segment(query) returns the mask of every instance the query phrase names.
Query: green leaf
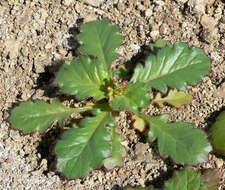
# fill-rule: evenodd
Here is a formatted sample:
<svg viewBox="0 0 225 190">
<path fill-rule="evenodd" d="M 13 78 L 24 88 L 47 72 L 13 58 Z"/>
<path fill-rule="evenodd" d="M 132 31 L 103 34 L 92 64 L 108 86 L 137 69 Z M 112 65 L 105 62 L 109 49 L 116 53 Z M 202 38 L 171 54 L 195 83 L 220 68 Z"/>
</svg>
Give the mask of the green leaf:
<svg viewBox="0 0 225 190">
<path fill-rule="evenodd" d="M 150 44 L 150 47 L 151 51 L 156 52 L 157 49 L 160 49 L 164 47 L 169 46 L 171 48 L 172 48 L 172 44 L 170 42 L 160 39 L 155 42 L 156 43 Z"/>
<path fill-rule="evenodd" d="M 110 81 L 109 73 L 104 68 L 102 64 L 96 59 L 90 59 L 89 57 L 85 56 L 81 56 L 77 59 L 72 61 L 69 61 L 64 64 L 62 69 L 58 74 L 56 78 L 55 83 L 58 84 L 61 89 L 62 92 L 70 94 L 75 95 L 80 99 L 83 99 L 91 96 L 92 97 L 97 100 L 101 99 L 105 97 L 106 97 L 106 92 L 104 89 L 105 85 Z"/>
<path fill-rule="evenodd" d="M 117 27 L 112 25 L 111 24 L 108 20 L 104 20 L 100 21 L 96 21 L 92 22 L 82 25 L 81 30 L 81 34 L 77 35 L 81 45 L 79 49 L 82 54 L 86 54 L 91 55 L 97 57 L 104 66 L 108 71 L 111 70 L 111 66 L 113 62 L 117 57 L 119 55 L 115 52 L 115 48 L 116 48 L 121 45 L 122 41 L 122 37 L 119 33 L 119 31 Z"/>
<path fill-rule="evenodd" d="M 89 110 L 92 108 L 91 106 L 83 108 L 68 108 L 55 101 L 51 104 L 46 103 L 41 101 L 38 101 L 34 103 L 32 102 L 28 102 L 22 103 L 12 111 L 12 113 L 10 117 L 10 121 L 13 127 L 13 128 L 22 130 L 25 134 L 37 131 L 41 132 L 41 133 L 45 131 L 53 122 L 57 120 L 61 126 L 62 124 L 64 119 L 68 117 L 73 113 L 76 113 Z"/>
<path fill-rule="evenodd" d="M 133 84 L 130 84 L 124 88 L 124 90 L 121 95 L 115 96 L 115 97 L 110 103 L 110 104 L 114 109 L 119 110 L 129 110 L 135 113 L 139 113 L 141 110 L 141 108 L 146 107 L 149 105 L 150 101 L 150 97 L 147 91 L 144 87 L 144 84 L 142 83 L 137 83 Z"/>
<path fill-rule="evenodd" d="M 96 116 L 83 119 L 81 123 L 79 128 L 74 128 L 70 129 L 63 134 L 62 139 L 58 141 L 55 150 L 56 154 L 58 157 L 58 161 L 57 166 L 60 171 L 68 178 L 77 178 L 86 176 L 91 170 L 97 169 L 100 165 L 103 159 L 110 156 L 110 145 L 109 143 L 111 139 L 110 134 L 111 133 L 107 130 L 107 126 L 113 126 L 114 124 L 111 112 L 103 111 L 97 109 L 92 113 Z"/>
<path fill-rule="evenodd" d="M 139 131 L 142 132 L 146 129 L 146 125 L 147 125 L 145 120 L 140 117 L 139 117 L 136 115 L 135 115 L 131 118 L 134 120 L 135 120 L 133 124 L 133 127 Z"/>
<path fill-rule="evenodd" d="M 112 169 L 117 166 L 119 166 L 121 167 L 123 163 L 123 158 L 126 154 L 126 151 L 122 145 L 120 144 L 122 140 L 121 136 L 116 132 L 116 128 L 118 127 L 111 127 L 110 132 L 111 130 L 111 135 L 112 139 L 111 144 L 111 157 L 107 158 L 103 161 L 104 166 L 108 169 Z"/>
<path fill-rule="evenodd" d="M 212 143 L 213 146 L 217 152 L 223 155 L 225 155 L 225 112 L 223 112 L 217 119 L 217 121 L 213 124 L 212 129 L 211 135 Z"/>
<path fill-rule="evenodd" d="M 152 117 L 144 115 L 140 115 L 150 124 L 149 137 L 150 141 L 157 139 L 158 146 L 160 154 L 164 157 L 170 156 L 176 163 L 181 164 L 190 164 L 194 165 L 207 160 L 208 158 L 208 153 L 212 150 L 207 138 L 206 134 L 201 130 L 193 128 L 190 124 L 186 123 L 166 123 L 166 120 L 162 117 Z"/>
<path fill-rule="evenodd" d="M 176 43 L 172 48 L 167 46 L 158 51 L 157 56 L 149 56 L 146 62 L 144 68 L 140 63 L 136 68 L 133 76 L 131 80 L 132 83 L 139 82 L 144 82 L 148 89 L 154 88 L 163 92 L 167 92 L 167 87 L 175 88 L 185 90 L 187 85 L 193 85 L 200 81 L 203 76 L 207 74 L 210 70 L 210 60 L 201 49 L 197 48 L 190 48 L 184 43 Z"/>
<path fill-rule="evenodd" d="M 206 190 L 206 186 L 204 182 L 201 178 L 199 174 L 192 169 L 190 168 L 185 168 L 185 169 L 176 173 L 174 177 L 167 182 L 165 186 L 165 190 Z"/>
<path fill-rule="evenodd" d="M 140 187 L 142 186 L 136 187 L 132 187 L 128 186 L 123 189 L 125 190 L 154 190 L 153 187 Z"/>
<path fill-rule="evenodd" d="M 193 97 L 189 94 L 184 92 L 179 91 L 179 92 L 176 90 L 170 90 L 167 96 L 166 97 L 162 97 L 161 93 L 157 93 L 157 94 L 154 100 L 153 99 L 153 103 L 157 103 L 160 107 L 163 107 L 163 103 L 167 103 L 178 108 L 179 107 L 183 106 L 181 105 L 189 104 L 191 102 L 192 98 Z"/>
<path fill-rule="evenodd" d="M 154 131 L 153 130 L 149 130 L 148 135 L 149 141 L 152 142 L 156 140 L 157 136 L 153 133 Z M 169 118 L 169 114 L 165 114 L 158 116 L 160 119 L 166 122 Z"/>
</svg>

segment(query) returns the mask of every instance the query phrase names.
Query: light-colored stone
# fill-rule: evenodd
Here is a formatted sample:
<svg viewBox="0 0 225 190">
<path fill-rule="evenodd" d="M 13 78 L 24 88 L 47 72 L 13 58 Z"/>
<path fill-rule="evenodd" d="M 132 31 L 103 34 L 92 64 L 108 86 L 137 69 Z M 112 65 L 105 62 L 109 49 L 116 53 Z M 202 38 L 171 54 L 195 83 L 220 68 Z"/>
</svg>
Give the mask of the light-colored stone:
<svg viewBox="0 0 225 190">
<path fill-rule="evenodd" d="M 64 5 L 69 6 L 75 1 L 73 0 L 64 0 L 63 3 Z"/>
<path fill-rule="evenodd" d="M 150 36 L 151 34 L 151 36 L 154 40 L 158 38 L 159 34 L 159 31 L 157 30 L 155 31 L 151 31 Z"/>
<path fill-rule="evenodd" d="M 95 14 L 92 14 L 88 15 L 86 18 L 85 16 L 84 23 L 86 23 L 97 20 L 97 16 Z"/>
<path fill-rule="evenodd" d="M 215 157 L 214 159 L 215 163 L 218 168 L 222 168 L 222 167 L 224 163 L 223 159 L 217 158 Z"/>
<path fill-rule="evenodd" d="M 211 5 L 216 1 L 214 0 L 189 0 L 190 4 L 195 5 L 200 5 L 198 4 L 207 5 Z"/>
<path fill-rule="evenodd" d="M 183 4 L 187 2 L 189 0 L 177 0 L 177 2 L 182 3 L 183 3 Z"/>
<path fill-rule="evenodd" d="M 159 30 L 161 35 L 165 35 L 170 33 L 170 29 L 168 25 L 164 23 L 160 26 L 160 29 Z"/>
<path fill-rule="evenodd" d="M 101 6 L 99 5 L 105 1 L 103 0 L 83 0 L 84 2 L 88 4 L 96 7 Z"/>
<path fill-rule="evenodd" d="M 205 8 L 207 5 L 211 5 L 216 1 L 214 0 L 189 0 L 188 3 L 191 8 L 193 8 L 196 13 L 204 14 L 205 12 Z"/>
<path fill-rule="evenodd" d="M 206 29 L 210 29 L 208 30 L 213 31 L 214 30 L 217 23 L 216 22 L 214 18 L 206 15 L 203 15 L 201 18 L 200 22 L 202 26 Z"/>
<path fill-rule="evenodd" d="M 217 95 L 220 97 L 224 98 L 225 100 L 225 83 L 221 84 L 217 91 Z"/>
<path fill-rule="evenodd" d="M 150 8 L 145 11 L 145 16 L 148 18 L 152 16 L 153 10 Z"/>
<path fill-rule="evenodd" d="M 20 45 L 19 41 L 18 41 L 14 39 L 8 39 L 7 41 L 6 39 L 5 46 L 6 50 L 9 54 L 9 57 L 12 59 L 17 57 L 18 55 L 19 50 L 20 46 Z"/>
</svg>

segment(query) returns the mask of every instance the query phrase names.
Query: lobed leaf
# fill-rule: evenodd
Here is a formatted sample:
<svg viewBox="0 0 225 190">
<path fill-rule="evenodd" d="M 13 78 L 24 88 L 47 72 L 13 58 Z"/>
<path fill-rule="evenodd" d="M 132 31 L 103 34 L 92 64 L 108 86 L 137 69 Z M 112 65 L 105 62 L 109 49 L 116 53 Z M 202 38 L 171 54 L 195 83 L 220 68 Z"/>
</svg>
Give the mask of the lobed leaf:
<svg viewBox="0 0 225 190">
<path fill-rule="evenodd" d="M 143 131 L 145 130 L 147 125 L 145 120 L 140 117 L 139 117 L 136 115 L 134 115 L 132 119 L 135 120 L 133 124 L 133 127 L 141 132 L 145 132 Z"/>
<path fill-rule="evenodd" d="M 77 35 L 81 45 L 79 48 L 80 52 L 83 54 L 91 55 L 97 57 L 104 66 L 104 68 L 108 70 L 108 71 L 111 70 L 111 66 L 113 62 L 117 57 L 119 55 L 115 52 L 115 48 L 116 48 L 122 44 L 122 37 L 119 33 L 119 31 L 117 27 L 112 25 L 108 20 L 104 20 L 100 21 L 95 21 L 82 25 L 81 30 L 81 34 Z"/>
<path fill-rule="evenodd" d="M 216 151 L 223 155 L 225 155 L 225 112 L 223 112 L 217 119 L 217 121 L 213 124 L 211 134 L 212 144 Z"/>
<path fill-rule="evenodd" d="M 80 108 L 68 108 L 64 106 L 58 102 L 55 101 L 51 104 L 46 103 L 42 101 L 38 101 L 34 103 L 32 102 L 28 102 L 22 103 L 12 111 L 12 113 L 10 117 L 10 121 L 13 127 L 13 128 L 22 130 L 25 134 L 37 131 L 41 132 L 41 133 L 45 131 L 53 122 L 57 120 L 61 126 L 63 121 L 63 120 L 68 117 L 73 113 L 77 113 L 79 112 L 86 111 L 92 107 Z"/>
<path fill-rule="evenodd" d="M 77 98 L 82 99 L 89 97 L 92 97 L 97 100 L 101 99 L 105 97 L 106 97 L 106 92 L 104 88 L 106 84 L 110 81 L 110 76 L 108 71 L 104 69 L 103 65 L 96 59 L 90 59 L 89 57 L 85 56 L 80 56 L 78 59 L 71 61 L 66 62 L 63 66 L 62 70 L 60 71 L 56 77 L 55 82 L 57 84 L 58 84 L 62 92 L 77 96 Z"/>
<path fill-rule="evenodd" d="M 112 139 L 110 144 L 111 146 L 111 157 L 107 158 L 103 161 L 104 166 L 109 170 L 115 168 L 113 167 L 119 166 L 121 167 L 123 163 L 123 157 L 125 157 L 126 153 L 126 151 L 122 145 L 121 144 L 122 139 L 121 137 L 116 131 L 117 126 L 113 127 L 112 126 L 110 130 Z"/>
<path fill-rule="evenodd" d="M 106 126 L 113 126 L 114 124 L 111 112 L 106 111 L 102 111 L 99 109 L 97 109 L 92 112 L 96 116 L 83 119 L 80 125 L 80 128 L 74 128 L 70 129 L 64 133 L 61 140 L 59 140 L 56 146 L 55 151 L 58 158 L 57 166 L 60 171 L 68 178 L 77 178 L 86 176 L 91 170 L 97 169 L 100 165 L 103 159 L 110 156 L 110 143 L 109 145 L 111 139 L 110 134 Z"/>
<path fill-rule="evenodd" d="M 201 130 L 193 128 L 190 124 L 186 123 L 166 123 L 165 117 L 157 117 L 143 116 L 150 126 L 149 135 L 149 140 L 151 141 L 157 139 L 158 146 L 160 154 L 164 157 L 170 156 L 176 163 L 181 164 L 190 164 L 194 165 L 207 160 L 208 158 L 208 154 L 212 149 L 208 141 L 207 142 L 207 137 L 205 133 Z"/>
<path fill-rule="evenodd" d="M 146 62 L 144 68 L 142 65 L 138 65 L 135 69 L 134 75 L 131 79 L 131 83 L 141 82 L 145 83 L 148 89 L 154 88 L 163 92 L 167 92 L 167 87 L 176 88 L 181 90 L 185 89 L 187 85 L 193 85 L 200 81 L 203 76 L 207 74 L 210 70 L 210 60 L 201 49 L 197 48 L 190 48 L 184 43 L 176 43 L 172 48 L 168 46 L 163 48 L 159 50 L 157 56 L 149 56 Z"/>
<path fill-rule="evenodd" d="M 115 96 L 115 97 L 110 103 L 113 109 L 118 110 L 129 110 L 135 113 L 139 113 L 141 110 L 141 108 L 146 107 L 149 105 L 150 101 L 150 97 L 147 91 L 144 87 L 144 84 L 142 83 L 136 83 L 134 84 L 130 84 L 126 87 L 125 88 L 121 95 Z"/>
<path fill-rule="evenodd" d="M 204 182 L 201 178 L 199 174 L 192 169 L 190 168 L 185 168 L 185 169 L 176 173 L 174 177 L 167 182 L 165 186 L 165 190 L 206 190 L 206 186 Z"/>
<path fill-rule="evenodd" d="M 181 105 L 189 104 L 191 102 L 192 98 L 193 97 L 189 94 L 184 92 L 179 92 L 176 90 L 170 90 L 167 96 L 166 97 L 162 97 L 161 93 L 157 93 L 157 94 L 154 100 L 153 99 L 153 103 L 155 103 L 159 105 L 161 107 L 163 107 L 163 103 L 167 103 L 178 108 L 179 107 L 183 106 Z"/>
</svg>

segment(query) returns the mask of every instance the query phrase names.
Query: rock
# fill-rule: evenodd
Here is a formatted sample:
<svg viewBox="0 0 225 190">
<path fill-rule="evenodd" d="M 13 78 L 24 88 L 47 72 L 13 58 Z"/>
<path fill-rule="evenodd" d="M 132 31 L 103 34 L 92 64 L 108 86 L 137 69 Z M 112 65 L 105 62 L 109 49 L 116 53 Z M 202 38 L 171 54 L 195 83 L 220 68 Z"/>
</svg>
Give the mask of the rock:
<svg viewBox="0 0 225 190">
<path fill-rule="evenodd" d="M 188 2 L 189 6 L 193 8 L 195 12 L 204 14 L 205 12 L 205 8 L 208 4 L 209 6 L 211 5 L 216 1 L 214 0 L 189 0 Z"/>
<path fill-rule="evenodd" d="M 132 43 L 130 46 L 131 50 L 135 52 L 138 52 L 139 51 L 141 47 L 139 45 Z"/>
<path fill-rule="evenodd" d="M 187 2 L 189 0 L 177 0 L 178 3 L 183 3 L 183 4 Z"/>
<path fill-rule="evenodd" d="M 104 0 L 83 0 L 84 3 L 97 7 L 101 5 L 100 4 L 104 2 Z"/>
<path fill-rule="evenodd" d="M 141 143 L 137 143 L 135 147 L 135 153 L 137 162 L 138 161 L 146 161 L 147 159 L 145 153 L 149 152 L 146 150 L 148 150 L 148 146 L 145 144 Z"/>
<path fill-rule="evenodd" d="M 88 15 L 86 18 L 85 16 L 84 23 L 86 23 L 97 20 L 97 16 L 95 14 L 92 14 Z"/>
<path fill-rule="evenodd" d="M 18 141 L 20 137 L 19 132 L 15 130 L 10 130 L 9 135 L 14 141 Z"/>
<path fill-rule="evenodd" d="M 155 30 L 157 31 L 152 31 L 151 30 L 150 35 L 155 41 L 157 39 L 159 35 L 159 31 Z"/>
<path fill-rule="evenodd" d="M 170 33 L 171 30 L 170 29 L 168 25 L 164 23 L 160 26 L 160 27 L 159 31 L 161 35 L 165 35 Z"/>
<path fill-rule="evenodd" d="M 152 16 L 153 10 L 149 8 L 149 10 L 148 8 L 145 12 L 145 16 L 149 18 L 150 17 Z"/>
<path fill-rule="evenodd" d="M 209 31 L 213 31 L 215 27 L 216 23 L 217 24 L 214 18 L 206 15 L 203 15 L 201 18 L 200 22 L 202 26 L 206 29 L 209 29 Z"/>
<path fill-rule="evenodd" d="M 189 0 L 190 3 L 196 5 L 200 5 L 200 4 L 205 6 L 206 5 L 211 5 L 216 1 L 214 0 Z"/>
<path fill-rule="evenodd" d="M 215 1 L 216 0 L 204 0 L 203 3 L 204 1 L 206 5 L 213 5 Z"/>
<path fill-rule="evenodd" d="M 222 167 L 224 163 L 222 159 L 217 159 L 219 158 L 215 159 L 216 166 L 219 168 L 223 168 Z"/>
<path fill-rule="evenodd" d="M 63 4 L 67 6 L 71 5 L 74 1 L 75 0 L 64 0 L 63 3 Z"/>
<path fill-rule="evenodd" d="M 20 46 L 20 44 L 17 40 L 13 39 L 8 39 L 7 41 L 6 39 L 5 46 L 6 50 L 9 54 L 10 59 L 16 58 L 18 55 L 19 50 Z"/>
<path fill-rule="evenodd" d="M 220 85 L 219 89 L 217 90 L 217 94 L 220 98 L 221 97 L 225 99 L 225 82 L 221 85 Z"/>
<path fill-rule="evenodd" d="M 49 49 L 53 46 L 52 45 L 51 43 L 47 43 L 45 46 L 45 49 Z"/>
<path fill-rule="evenodd" d="M 20 25 L 24 25 L 28 23 L 31 18 L 32 13 L 31 9 L 28 9 L 28 8 L 24 10 L 22 15 L 18 17 L 18 22 Z"/>
<path fill-rule="evenodd" d="M 145 180 L 143 178 L 139 178 L 141 179 L 138 179 L 138 181 L 142 187 L 145 187 Z"/>
</svg>

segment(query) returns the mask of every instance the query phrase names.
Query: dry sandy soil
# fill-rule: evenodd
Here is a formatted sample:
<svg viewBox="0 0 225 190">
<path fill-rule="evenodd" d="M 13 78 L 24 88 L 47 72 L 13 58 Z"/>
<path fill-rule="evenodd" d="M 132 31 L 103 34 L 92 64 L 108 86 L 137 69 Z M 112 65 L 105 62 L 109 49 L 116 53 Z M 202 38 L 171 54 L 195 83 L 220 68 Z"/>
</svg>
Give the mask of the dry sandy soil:
<svg viewBox="0 0 225 190">
<path fill-rule="evenodd" d="M 129 127 L 129 120 L 124 112 L 118 120 L 128 153 L 123 168 L 118 168 L 108 172 L 98 170 L 91 173 L 84 179 L 73 180 L 68 182 L 55 169 L 54 156 L 50 155 L 49 150 L 59 132 L 57 125 L 43 137 L 37 134 L 24 136 L 11 128 L 7 121 L 11 108 L 19 102 L 38 99 L 49 101 L 55 93 L 47 87 L 53 76 L 51 66 L 62 60 L 71 60 L 74 56 L 74 51 L 77 46 L 74 37 L 78 34 L 81 23 L 93 20 L 107 18 L 114 24 L 118 25 L 124 38 L 123 44 L 117 50 L 120 56 L 117 62 L 124 63 L 139 53 L 147 46 L 158 39 L 168 40 L 173 43 L 178 41 L 187 42 L 189 46 L 201 47 L 211 59 L 211 72 L 202 81 L 199 85 L 187 89 L 195 97 L 191 105 L 187 105 L 178 110 L 168 107 L 160 110 L 150 105 L 147 112 L 153 114 L 170 113 L 172 121 L 183 121 L 192 123 L 199 128 L 207 128 L 214 122 L 216 117 L 225 108 L 225 102 L 223 97 L 217 93 L 225 79 L 225 2 L 220 0 L 106 0 L 0 0 L 0 7 L 0 128 L 0 189 L 7 190 L 54 190 L 58 189 L 77 190 L 118 190 L 129 184 L 133 186 L 153 184 L 158 188 L 162 187 L 163 181 L 171 177 L 174 165 L 168 161 L 161 161 L 154 147 L 144 143 L 144 139 Z M 200 165 L 199 169 L 215 168 L 219 171 L 221 179 L 220 190 L 225 189 L 225 166 L 224 159 L 211 153 L 209 157 L 209 162 Z"/>
</svg>

